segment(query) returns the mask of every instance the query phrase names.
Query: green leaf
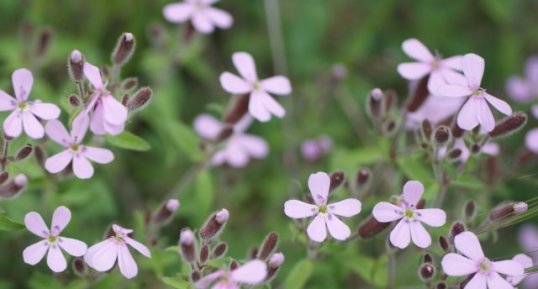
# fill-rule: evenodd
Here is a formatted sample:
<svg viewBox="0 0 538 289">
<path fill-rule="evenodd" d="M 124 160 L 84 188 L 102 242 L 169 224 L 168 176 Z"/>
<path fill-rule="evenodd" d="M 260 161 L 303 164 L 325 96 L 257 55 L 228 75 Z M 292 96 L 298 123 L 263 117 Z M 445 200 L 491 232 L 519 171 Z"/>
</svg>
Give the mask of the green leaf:
<svg viewBox="0 0 538 289">
<path fill-rule="evenodd" d="M 191 282 L 187 280 L 186 281 L 184 277 L 163 277 L 161 280 L 167 285 L 173 287 L 171 288 L 180 289 L 194 289 L 194 287 Z"/>
<path fill-rule="evenodd" d="M 143 139 L 127 131 L 120 134 L 115 136 L 107 135 L 106 140 L 110 145 L 121 148 L 130 150 L 139 151 L 146 151 L 151 148 L 150 144 Z"/>
<path fill-rule="evenodd" d="M 20 230 L 24 228 L 24 225 L 16 222 L 12 220 L 4 213 L 0 213 L 0 231 L 11 231 Z"/>
<path fill-rule="evenodd" d="M 295 265 L 290 272 L 287 277 L 284 283 L 284 288 L 288 288 L 299 289 L 303 288 L 306 283 L 312 274 L 314 267 L 313 262 L 307 259 L 303 259 L 303 260 L 295 264 Z"/>
<path fill-rule="evenodd" d="M 202 154 L 199 149 L 199 139 L 192 129 L 181 122 L 177 121 L 173 121 L 168 124 L 169 133 L 175 143 L 179 148 L 190 160 L 194 161 L 198 160 L 202 158 Z"/>
</svg>

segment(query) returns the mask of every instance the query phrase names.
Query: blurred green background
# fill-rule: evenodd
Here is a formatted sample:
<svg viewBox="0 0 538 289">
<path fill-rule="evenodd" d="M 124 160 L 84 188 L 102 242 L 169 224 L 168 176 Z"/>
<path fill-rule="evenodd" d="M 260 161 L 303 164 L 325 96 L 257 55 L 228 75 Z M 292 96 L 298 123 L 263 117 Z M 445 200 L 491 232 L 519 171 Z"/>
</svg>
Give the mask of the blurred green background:
<svg viewBox="0 0 538 289">
<path fill-rule="evenodd" d="M 291 197 L 299 198 L 307 192 L 306 183 L 309 174 L 318 171 L 344 170 L 351 179 L 358 168 L 388 162 L 383 143 L 373 131 L 364 131 L 359 139 L 353 130 L 371 126 L 364 114 L 364 104 L 368 91 L 375 87 L 396 89 L 402 103 L 407 93 L 407 83 L 396 72 L 396 64 L 409 60 L 399 49 L 403 40 L 414 36 L 444 56 L 474 52 L 486 58 L 486 70 L 483 85 L 494 95 L 505 98 L 504 82 L 512 74 L 521 74 L 525 59 L 538 51 L 537 1 L 472 0 L 468 1 L 413 0 L 284 0 L 280 4 L 287 73 L 295 90 L 291 96 L 279 98 L 287 110 L 287 118 L 265 124 L 255 123 L 249 131 L 268 139 L 271 154 L 266 159 L 254 161 L 246 169 L 216 168 L 200 173 L 179 198 L 181 207 L 173 221 L 161 229 L 160 248 L 176 245 L 182 227 L 199 228 L 212 211 L 225 207 L 232 215 L 222 239 L 229 242 L 229 256 L 239 259 L 245 258 L 247 249 L 260 243 L 266 234 L 274 230 L 281 234 L 281 248 L 287 259 L 274 287 L 281 288 L 294 265 L 306 256 L 305 245 L 292 238 L 291 221 L 283 215 L 283 203 Z M 224 0 L 216 6 L 231 13 L 235 20 L 232 28 L 197 38 L 185 53 L 180 66 L 171 66 L 166 52 L 179 43 L 178 27 L 164 20 L 161 9 L 171 1 L 157 0 L 62 0 L 2 0 L 0 4 L 0 90 L 11 91 L 11 72 L 18 67 L 32 67 L 36 81 L 31 97 L 63 104 L 65 121 L 70 111 L 66 98 L 77 91 L 74 83 L 69 80 L 66 67 L 67 57 L 73 49 L 81 49 L 88 61 L 98 65 L 108 64 L 115 43 L 121 32 L 132 32 L 138 41 L 134 58 L 124 67 L 123 77 L 138 76 L 140 85 L 154 88 L 153 103 L 129 122 L 128 129 L 152 145 L 149 151 L 136 151 L 114 148 L 116 159 L 111 165 L 96 165 L 96 175 L 88 182 L 71 179 L 56 182 L 38 166 L 33 158 L 9 167 L 11 172 L 22 172 L 30 176 L 29 189 L 16 199 L 0 203 L 11 219 L 21 221 L 27 212 L 34 210 L 42 214 L 48 223 L 55 207 L 62 204 L 72 209 L 73 219 L 64 234 L 92 244 L 101 239 L 109 223 L 116 222 L 125 227 L 141 228 L 142 210 L 154 210 L 201 155 L 197 138 L 191 128 L 194 117 L 203 111 L 218 115 L 227 107 L 229 96 L 220 87 L 218 76 L 225 70 L 235 72 L 230 57 L 236 51 L 249 51 L 256 60 L 260 77 L 275 75 L 264 0 Z M 358 288 L 367 281 L 382 285 L 383 274 L 367 277 L 385 262 L 375 257 L 384 250 L 383 236 L 357 245 L 362 253 L 357 255 L 355 246 L 329 246 L 324 250 L 331 253 L 313 266 L 303 264 L 302 271 L 313 270 L 305 288 Z M 67 288 L 86 288 L 83 280 L 73 281 L 69 272 L 55 278 L 43 262 L 35 268 L 22 263 L 22 250 L 37 239 L 28 231 L 0 232 L 0 288 L 56 288 L 61 284 Z M 136 256 L 143 269 L 135 281 L 123 282 L 117 270 L 94 288 L 167 288 L 154 272 L 170 277 L 180 271 L 180 259 L 174 252 L 155 252 L 152 262 Z M 532 175 L 534 169 L 526 167 L 495 188 L 479 182 L 479 193 L 493 192 L 481 211 L 504 199 L 528 199 L 534 196 L 538 183 Z M 333 153 L 316 164 L 308 164 L 298 154 L 302 140 L 323 135 L 332 136 L 336 147 Z M 54 30 L 53 41 L 45 57 L 35 60 L 28 56 L 35 48 L 20 33 L 23 23 L 30 23 L 36 36 L 45 27 Z M 377 201 L 399 193 L 401 183 L 389 182 L 391 175 L 378 175 L 375 189 Z M 420 284 L 415 270 L 418 260 L 412 259 L 414 266 L 399 268 L 404 285 Z M 515 238 L 502 238 L 509 246 L 494 245 L 498 257 L 508 256 L 519 251 Z M 341 64 L 347 69 L 347 78 L 335 88 L 331 84 L 333 64 Z M 503 142 L 507 157 L 522 146 L 523 132 Z M 342 109 L 342 100 L 359 112 L 361 124 L 351 121 Z M 374 203 L 368 202 L 359 216 L 347 221 L 352 229 L 366 217 Z M 163 27 L 164 43 L 155 43 L 154 33 Z M 453 206 L 474 195 L 469 188 L 461 192 L 463 198 Z M 59 147 L 46 143 L 48 154 L 56 153 Z M 515 105 L 515 110 L 528 111 L 528 105 Z M 144 241 L 143 233 L 134 231 L 137 239 Z M 36 142 L 22 137 L 16 143 Z M 342 198 L 348 193 L 341 191 L 335 199 Z M 533 119 L 527 127 L 537 125 Z"/>
</svg>

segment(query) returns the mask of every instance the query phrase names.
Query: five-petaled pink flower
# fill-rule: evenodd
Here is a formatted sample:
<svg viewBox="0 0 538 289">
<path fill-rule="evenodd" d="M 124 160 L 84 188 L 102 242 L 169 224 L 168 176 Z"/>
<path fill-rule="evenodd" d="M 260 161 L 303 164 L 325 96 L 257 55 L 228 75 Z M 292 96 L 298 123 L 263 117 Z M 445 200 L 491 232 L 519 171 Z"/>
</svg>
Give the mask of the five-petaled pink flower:
<svg viewBox="0 0 538 289">
<path fill-rule="evenodd" d="M 12 75 L 12 81 L 15 97 L 14 98 L 5 92 L 0 90 L 0 111 L 12 111 L 10 115 L 4 120 L 3 127 L 6 135 L 13 138 L 20 136 L 23 130 L 30 138 L 38 139 L 44 136 L 44 127 L 36 117 L 46 120 L 50 120 L 58 118 L 61 112 L 59 108 L 54 104 L 44 103 L 39 100 L 33 101 L 28 100 L 33 84 L 33 77 L 31 72 L 26 69 L 22 68 L 14 71 Z"/>
<path fill-rule="evenodd" d="M 222 270 L 217 271 L 206 276 L 195 282 L 195 289 L 205 289 L 209 288 L 218 289 L 216 288 L 225 289 L 241 289 L 241 284 L 250 285 L 256 285 L 264 281 L 267 274 L 267 266 L 262 260 L 252 260 L 235 269 L 230 271 Z"/>
<path fill-rule="evenodd" d="M 114 224 L 112 227 L 115 235 L 111 236 L 105 240 L 90 247 L 84 257 L 85 262 L 94 269 L 100 272 L 104 272 L 109 270 L 113 267 L 117 259 L 120 271 L 126 278 L 130 279 L 136 276 L 138 272 L 138 267 L 131 254 L 127 245 L 129 245 L 146 257 L 150 258 L 151 256 L 149 249 L 147 247 L 131 238 L 128 236 L 134 231 L 131 229 L 123 228 Z"/>
<path fill-rule="evenodd" d="M 63 146 L 65 150 L 48 158 L 45 163 L 46 170 L 51 173 L 57 173 L 63 170 L 72 162 L 72 166 L 75 176 L 81 179 L 87 179 L 93 177 L 94 169 L 88 159 L 101 164 L 105 164 L 109 163 L 115 158 L 111 150 L 83 145 L 81 143 L 85 135 L 88 128 L 89 120 L 87 115 L 81 113 L 74 119 L 70 135 L 64 126 L 60 121 L 56 120 L 49 121 L 46 126 L 46 131 L 49 138 L 55 142 Z"/>
<path fill-rule="evenodd" d="M 356 215 L 361 211 L 361 201 L 351 198 L 327 205 L 327 201 L 330 188 L 330 176 L 323 172 L 318 172 L 309 176 L 308 185 L 315 205 L 296 200 L 290 200 L 286 201 L 284 210 L 286 215 L 291 218 L 300 219 L 315 216 L 313 220 L 307 228 L 307 233 L 310 239 L 316 242 L 323 242 L 327 236 L 327 228 L 332 237 L 338 240 L 345 240 L 351 235 L 349 227 L 335 216 L 348 217 Z"/>
<path fill-rule="evenodd" d="M 333 146 L 333 143 L 331 138 L 327 136 L 323 136 L 315 139 L 308 139 L 303 142 L 301 146 L 301 153 L 304 159 L 310 162 L 315 162 L 325 155 L 329 153 Z"/>
<path fill-rule="evenodd" d="M 24 221 L 27 229 L 34 234 L 44 239 L 26 248 L 23 252 L 23 256 L 24 262 L 30 265 L 35 265 L 40 262 L 48 251 L 47 262 L 50 269 L 55 272 L 61 272 L 65 270 L 67 266 L 66 261 L 61 249 L 65 251 L 70 255 L 77 257 L 82 256 L 86 253 L 87 247 L 85 243 L 75 239 L 64 237 L 59 235 L 64 229 L 70 221 L 71 217 L 71 213 L 69 209 L 63 206 L 59 206 L 55 211 L 53 215 L 50 231 L 39 213 L 33 212 L 26 214 Z"/>
<path fill-rule="evenodd" d="M 374 208 L 372 214 L 377 221 L 385 223 L 400 220 L 391 232 L 389 237 L 390 241 L 394 246 L 402 249 L 407 247 L 412 239 L 414 244 L 421 248 L 426 248 L 430 246 L 432 242 L 431 237 L 421 223 L 421 222 L 433 227 L 439 227 L 444 225 L 446 221 L 446 215 L 444 211 L 440 209 L 417 209 L 416 205 L 419 202 L 424 191 L 424 186 L 419 181 L 409 181 L 404 185 L 401 202 L 397 205 L 386 202 L 379 202 Z"/>
<path fill-rule="evenodd" d="M 463 71 L 467 81 L 464 86 L 458 83 L 441 85 L 437 90 L 438 95 L 449 97 L 469 97 L 458 114 L 457 125 L 466 130 L 471 130 L 480 124 L 483 131 L 488 132 L 492 131 L 495 126 L 495 120 L 488 103 L 505 115 L 512 115 L 512 109 L 506 102 L 487 93 L 484 89 L 480 87 L 484 71 L 485 63 L 483 58 L 473 53 L 464 55 L 462 61 Z"/>
<path fill-rule="evenodd" d="M 91 130 L 94 134 L 101 135 L 107 134 L 114 135 L 120 134 L 124 129 L 128 114 L 127 108 L 123 105 L 107 90 L 105 85 L 102 80 L 99 68 L 87 62 L 84 65 L 84 74 L 93 87 L 94 90 L 90 100 L 83 113 L 89 114 L 91 117 L 91 122 L 90 126 Z"/>
<path fill-rule="evenodd" d="M 430 93 L 434 93 L 437 87 L 443 84 L 450 83 L 465 83 L 465 79 L 458 71 L 462 71 L 461 56 L 455 56 L 444 59 L 442 59 L 438 56 L 434 56 L 418 39 L 408 39 L 403 42 L 402 47 L 403 51 L 410 57 L 418 61 L 419 62 L 407 63 L 402 63 L 398 65 L 397 69 L 400 75 L 406 79 L 411 80 L 417 80 L 422 78 L 429 74 L 428 85 L 428 89 Z"/>
<path fill-rule="evenodd" d="M 533 56 L 527 60 L 525 67 L 525 78 L 517 76 L 513 76 L 509 78 L 506 84 L 506 89 L 509 96 L 513 99 L 517 101 L 527 101 L 538 98 L 538 56 Z M 538 112 L 538 106 L 535 106 L 532 110 Z M 534 115 L 538 117 L 538 113 Z"/>
<path fill-rule="evenodd" d="M 164 17 L 169 21 L 175 23 L 182 23 L 190 20 L 195 29 L 199 32 L 205 34 L 213 32 L 215 27 L 223 29 L 227 29 L 231 27 L 233 23 L 233 19 L 231 15 L 225 11 L 212 7 L 218 0 L 184 0 L 183 2 L 175 3 L 166 5 L 163 10 Z"/>
<path fill-rule="evenodd" d="M 513 260 L 493 261 L 484 256 L 480 243 L 476 235 L 471 232 L 467 231 L 457 235 L 454 241 L 455 247 L 462 255 L 454 253 L 449 253 L 444 256 L 441 262 L 443 270 L 448 276 L 461 276 L 474 275 L 463 289 L 513 289 L 512 285 L 499 274 L 510 276 L 520 276 L 524 274 L 524 270 L 520 264 Z"/>
<path fill-rule="evenodd" d="M 516 286 L 523 281 L 524 287 L 530 289 L 536 288 L 536 285 L 538 285 L 538 279 L 536 274 L 523 274 L 519 276 L 509 276 L 505 279 L 513 286 Z M 512 260 L 520 264 L 523 269 L 525 269 L 533 267 L 533 262 L 532 258 L 524 254 L 519 254 L 514 256 Z"/>
<path fill-rule="evenodd" d="M 285 109 L 268 94 L 286 95 L 291 93 L 292 89 L 289 79 L 283 76 L 276 76 L 261 80 L 258 79 L 255 63 L 251 55 L 245 52 L 235 52 L 232 57 L 233 62 L 241 77 L 228 72 L 221 73 L 220 80 L 221 84 L 225 91 L 237 95 L 250 94 L 249 103 L 249 113 L 258 120 L 264 122 L 269 121 L 272 115 L 282 118 L 285 114 Z"/>
<path fill-rule="evenodd" d="M 234 133 L 226 139 L 223 148 L 214 154 L 212 158 L 212 165 L 219 166 L 225 164 L 238 168 L 242 168 L 248 164 L 250 158 L 255 158 L 260 159 L 265 157 L 268 153 L 268 145 L 266 141 L 260 137 L 254 135 L 246 134 L 245 131 L 252 121 L 251 115 L 246 115 L 233 127 Z M 203 114 L 194 119 L 194 127 L 198 134 L 208 141 L 215 141 L 218 137 L 224 125 L 211 115 Z"/>
<path fill-rule="evenodd" d="M 525 252 L 527 252 L 529 256 L 521 254 L 513 258 L 514 260 L 522 265 L 524 269 L 538 265 L 538 229 L 535 225 L 527 224 L 522 226 L 519 232 L 518 239 Z M 525 274 L 522 284 L 524 289 L 533 289 L 538 287 L 538 274 L 535 273 Z M 516 284 L 511 282 L 521 282 L 520 277 L 516 277 L 507 279 L 513 284 Z"/>
</svg>

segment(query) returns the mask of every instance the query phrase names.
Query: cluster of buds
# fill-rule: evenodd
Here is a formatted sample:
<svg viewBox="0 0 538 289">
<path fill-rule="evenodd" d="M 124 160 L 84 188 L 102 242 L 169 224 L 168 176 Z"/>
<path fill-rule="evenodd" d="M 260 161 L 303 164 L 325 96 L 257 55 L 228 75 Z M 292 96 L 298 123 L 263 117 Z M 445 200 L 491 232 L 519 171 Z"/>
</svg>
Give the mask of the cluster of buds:
<svg viewBox="0 0 538 289">
<path fill-rule="evenodd" d="M 391 112 L 393 107 L 395 107 L 397 98 L 396 93 L 392 90 L 385 91 L 385 92 L 378 88 L 374 88 L 370 93 L 367 99 L 367 112 L 375 127 L 379 130 L 386 135 L 392 135 L 397 129 L 399 124 L 397 118 Z"/>
</svg>

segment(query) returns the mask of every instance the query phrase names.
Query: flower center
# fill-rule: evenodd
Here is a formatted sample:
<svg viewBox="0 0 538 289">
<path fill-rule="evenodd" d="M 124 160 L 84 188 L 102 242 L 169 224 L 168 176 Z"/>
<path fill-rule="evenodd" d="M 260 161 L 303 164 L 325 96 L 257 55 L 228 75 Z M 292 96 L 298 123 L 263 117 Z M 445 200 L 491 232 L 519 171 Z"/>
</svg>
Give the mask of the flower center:
<svg viewBox="0 0 538 289">
<path fill-rule="evenodd" d="M 203 10 L 205 7 L 205 3 L 203 1 L 199 0 L 197 1 L 195 1 L 194 4 L 195 9 L 199 10 Z"/>
<path fill-rule="evenodd" d="M 56 244 L 58 240 L 58 237 L 56 235 L 50 234 L 47 239 L 48 239 L 49 243 L 54 244 Z"/>
<path fill-rule="evenodd" d="M 321 214 L 326 214 L 328 213 L 328 209 L 327 205 L 319 205 L 318 208 L 318 212 Z"/>
<path fill-rule="evenodd" d="M 404 217 L 410 219 L 414 218 L 415 216 L 415 214 L 414 210 L 410 209 L 406 209 L 404 212 Z"/>
<path fill-rule="evenodd" d="M 491 261 L 488 261 L 490 260 L 486 258 L 481 262 L 479 266 L 479 270 L 484 273 L 488 273 L 490 271 L 491 267 Z"/>
<path fill-rule="evenodd" d="M 256 81 L 257 82 L 255 82 L 252 84 L 253 90 L 260 90 L 261 88 L 261 87 L 260 83 Z"/>
<path fill-rule="evenodd" d="M 28 104 L 26 101 L 21 101 L 23 102 L 19 102 L 17 105 L 17 108 L 21 110 L 21 111 L 25 111 L 29 109 L 29 105 Z"/>
<path fill-rule="evenodd" d="M 441 66 L 440 62 L 436 59 L 437 60 L 434 60 L 431 64 L 433 70 L 438 70 Z"/>
</svg>

